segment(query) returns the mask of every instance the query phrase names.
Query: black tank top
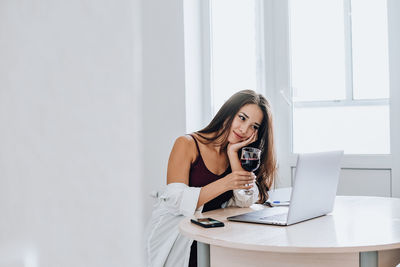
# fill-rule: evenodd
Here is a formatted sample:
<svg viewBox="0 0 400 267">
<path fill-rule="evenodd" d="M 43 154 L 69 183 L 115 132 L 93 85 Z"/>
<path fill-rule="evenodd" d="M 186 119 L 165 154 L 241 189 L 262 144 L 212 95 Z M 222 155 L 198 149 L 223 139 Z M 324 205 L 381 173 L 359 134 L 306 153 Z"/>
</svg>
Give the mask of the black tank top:
<svg viewBox="0 0 400 267">
<path fill-rule="evenodd" d="M 231 173 L 230 165 L 227 169 L 223 174 L 217 175 L 211 172 L 206 166 L 201 155 L 199 147 L 198 142 L 194 136 L 190 135 L 194 140 L 197 148 L 198 154 L 197 158 L 191 165 L 189 176 L 189 187 L 202 187 L 207 185 L 217 180 L 222 178 Z M 230 199 L 233 195 L 233 191 L 231 190 L 222 194 L 203 205 L 203 212 L 209 211 L 221 208 L 222 204 Z M 197 267 L 197 243 L 198 242 L 194 241 L 191 247 L 190 258 L 189 263 L 189 267 Z"/>
</svg>

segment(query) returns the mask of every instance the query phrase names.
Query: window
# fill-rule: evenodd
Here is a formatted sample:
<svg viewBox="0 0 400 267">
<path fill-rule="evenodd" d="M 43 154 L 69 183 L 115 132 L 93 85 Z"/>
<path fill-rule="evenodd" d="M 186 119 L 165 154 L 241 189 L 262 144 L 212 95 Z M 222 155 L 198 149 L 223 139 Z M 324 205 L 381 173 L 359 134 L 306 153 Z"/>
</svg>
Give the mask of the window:
<svg viewBox="0 0 400 267">
<path fill-rule="evenodd" d="M 343 1 L 329 0 L 290 0 L 290 42 L 291 82 L 293 102 L 293 153 L 338 149 L 344 149 L 346 154 L 390 154 L 390 148 L 388 44 L 387 12 L 386 1 L 380 0 L 347 0 Z"/>
<path fill-rule="evenodd" d="M 395 163 L 400 161 L 400 119 L 400 98 L 398 73 L 400 68 L 400 2 L 396 0 L 277 0 L 270 1 L 256 0 L 244 1 L 232 0 L 198 0 L 203 24 L 192 32 L 201 29 L 200 42 L 192 42 L 202 46 L 200 79 L 192 79 L 201 93 L 188 102 L 188 111 L 195 110 L 193 103 L 201 99 L 202 107 L 200 113 L 203 123 L 208 122 L 225 100 L 237 90 L 250 88 L 265 94 L 273 107 L 275 142 L 277 152 L 278 170 L 277 187 L 291 186 L 293 169 L 296 165 L 297 153 L 326 150 L 344 149 L 346 154 L 343 158 L 342 167 L 344 171 L 341 188 L 353 188 L 349 192 L 360 192 L 351 181 L 362 181 L 368 184 L 364 177 L 374 177 L 371 188 L 389 184 L 389 189 L 385 186 L 384 191 L 392 196 L 400 197 L 400 169 Z M 189 122 L 201 121 L 189 116 Z"/>
<path fill-rule="evenodd" d="M 211 106 L 213 115 L 217 112 L 222 105 L 231 95 L 240 90 L 245 89 L 260 90 L 260 64 L 258 64 L 261 58 L 258 51 L 261 44 L 261 35 L 258 29 L 260 25 L 257 14 L 259 1 L 255 0 L 246 1 L 238 0 L 210 0 L 210 21 L 211 69 Z"/>
</svg>

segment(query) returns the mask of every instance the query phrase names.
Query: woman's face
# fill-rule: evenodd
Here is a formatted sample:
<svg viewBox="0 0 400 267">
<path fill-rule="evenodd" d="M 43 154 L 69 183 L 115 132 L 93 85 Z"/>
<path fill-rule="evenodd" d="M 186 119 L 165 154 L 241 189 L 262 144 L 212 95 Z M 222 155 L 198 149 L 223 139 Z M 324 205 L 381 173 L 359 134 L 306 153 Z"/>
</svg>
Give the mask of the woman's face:
<svg viewBox="0 0 400 267">
<path fill-rule="evenodd" d="M 243 106 L 235 116 L 232 122 L 228 138 L 228 143 L 237 143 L 245 140 L 249 138 L 260 126 L 262 122 L 263 118 L 263 114 L 261 110 L 258 105 L 254 104 L 248 104 Z"/>
</svg>

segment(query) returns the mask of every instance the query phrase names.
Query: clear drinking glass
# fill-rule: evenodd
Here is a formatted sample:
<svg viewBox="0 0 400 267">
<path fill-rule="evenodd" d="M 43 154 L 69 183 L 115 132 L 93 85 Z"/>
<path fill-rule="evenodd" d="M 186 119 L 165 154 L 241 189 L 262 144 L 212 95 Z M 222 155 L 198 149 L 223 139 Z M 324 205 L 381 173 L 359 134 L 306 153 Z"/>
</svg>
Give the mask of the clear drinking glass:
<svg viewBox="0 0 400 267">
<path fill-rule="evenodd" d="M 243 149 L 242 147 L 241 157 L 240 161 L 241 161 L 242 168 L 246 170 L 247 171 L 252 172 L 256 171 L 259 167 L 260 163 L 261 150 L 256 148 L 250 147 L 244 147 Z M 250 189 L 244 189 L 239 192 L 248 195 L 252 195 L 254 190 Z"/>
</svg>

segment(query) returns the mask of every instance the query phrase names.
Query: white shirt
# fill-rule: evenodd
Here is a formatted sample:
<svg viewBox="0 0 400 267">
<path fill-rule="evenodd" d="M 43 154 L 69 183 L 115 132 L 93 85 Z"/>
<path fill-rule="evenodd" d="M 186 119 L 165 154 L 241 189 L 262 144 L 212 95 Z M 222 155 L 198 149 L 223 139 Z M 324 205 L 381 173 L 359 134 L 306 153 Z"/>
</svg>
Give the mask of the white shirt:
<svg viewBox="0 0 400 267">
<path fill-rule="evenodd" d="M 157 200 L 154 207 L 148 227 L 148 239 L 146 244 L 147 260 L 147 266 L 152 267 L 181 267 L 187 267 L 190 255 L 190 250 L 193 240 L 184 236 L 179 233 L 178 225 L 183 218 L 193 216 L 196 211 L 201 213 L 203 206 L 196 210 L 198 200 L 201 188 L 199 187 L 190 187 L 183 183 L 172 183 L 166 186 L 164 190 L 156 195 Z M 257 186 L 253 186 L 253 195 L 240 194 L 240 190 L 234 190 L 232 199 L 222 205 L 222 208 L 231 206 L 248 207 L 257 201 L 259 192 Z"/>
</svg>

